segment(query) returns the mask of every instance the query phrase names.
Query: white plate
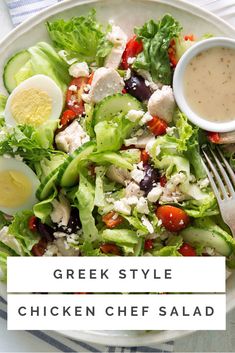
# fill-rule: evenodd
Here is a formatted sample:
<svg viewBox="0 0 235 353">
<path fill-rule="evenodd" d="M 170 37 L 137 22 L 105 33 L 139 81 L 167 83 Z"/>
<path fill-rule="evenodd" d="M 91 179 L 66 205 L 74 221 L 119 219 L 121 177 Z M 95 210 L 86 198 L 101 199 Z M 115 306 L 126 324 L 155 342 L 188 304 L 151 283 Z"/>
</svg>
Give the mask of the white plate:
<svg viewBox="0 0 235 353">
<path fill-rule="evenodd" d="M 42 12 L 38 15 L 25 22 L 7 36 L 0 44 L 0 67 L 2 68 L 6 59 L 17 51 L 30 46 L 41 40 L 48 40 L 47 34 L 44 24 L 46 20 L 52 17 L 59 17 L 68 18 L 77 15 L 86 14 L 90 9 L 95 7 L 97 10 L 97 17 L 103 23 L 110 19 L 112 19 L 125 30 L 130 34 L 135 26 L 141 25 L 147 20 L 151 18 L 157 19 L 168 11 L 179 20 L 183 26 L 186 33 L 194 33 L 198 36 L 209 33 L 231 37 L 235 37 L 235 29 L 222 20 L 208 12 L 203 10 L 188 3 L 177 0 L 89 0 L 85 1 L 73 0 L 67 0 Z M 135 331 L 60 331 L 60 333 L 75 339 L 96 343 L 108 345 L 125 346 L 138 346 L 149 345 L 166 341 L 179 337 L 191 332 L 187 331 L 155 331 L 151 332 Z M 235 307 L 235 272 L 229 279 L 227 286 L 227 309 L 228 311 Z M 0 283 L 0 294 L 6 296 L 6 288 Z M 2 72 L 0 72 L 0 91 L 4 91 L 2 79 Z"/>
</svg>

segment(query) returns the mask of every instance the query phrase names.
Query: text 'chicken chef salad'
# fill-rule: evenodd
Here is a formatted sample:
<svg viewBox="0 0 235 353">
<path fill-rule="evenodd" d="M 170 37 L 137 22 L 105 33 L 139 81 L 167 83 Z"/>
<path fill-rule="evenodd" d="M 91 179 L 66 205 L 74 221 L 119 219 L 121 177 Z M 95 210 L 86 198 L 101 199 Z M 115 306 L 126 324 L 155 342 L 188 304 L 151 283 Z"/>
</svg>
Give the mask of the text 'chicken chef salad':
<svg viewBox="0 0 235 353">
<path fill-rule="evenodd" d="M 3 80 L 10 97 L 1 96 L 0 169 L 0 264 L 4 280 L 6 276 L 6 260 L 8 255 L 23 256 L 105 256 L 109 255 L 142 256 L 195 256 L 222 255 L 227 257 L 227 263 L 230 268 L 235 266 L 234 256 L 235 242 L 220 216 L 218 207 L 201 162 L 199 145 L 207 141 L 207 134 L 189 123 L 186 116 L 177 109 L 171 85 L 174 69 L 183 53 L 196 41 L 205 39 L 183 34 L 182 26 L 168 13 L 159 21 L 150 20 L 140 28 L 135 28 L 131 39 L 118 25 L 111 23 L 105 28 L 96 22 L 94 10 L 88 16 L 75 17 L 67 21 L 60 19 L 45 24 L 53 45 L 42 42 L 16 54 L 6 63 Z M 233 163 L 233 153 L 226 152 Z"/>
</svg>

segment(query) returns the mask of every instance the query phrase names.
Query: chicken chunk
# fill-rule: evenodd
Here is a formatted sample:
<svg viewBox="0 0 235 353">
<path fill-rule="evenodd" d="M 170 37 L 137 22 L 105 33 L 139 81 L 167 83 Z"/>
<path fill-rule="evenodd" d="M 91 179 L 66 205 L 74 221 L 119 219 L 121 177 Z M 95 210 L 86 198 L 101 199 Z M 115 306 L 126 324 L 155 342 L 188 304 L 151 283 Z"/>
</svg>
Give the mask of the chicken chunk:
<svg viewBox="0 0 235 353">
<path fill-rule="evenodd" d="M 89 137 L 79 123 L 76 120 L 64 130 L 56 135 L 55 140 L 58 149 L 70 154 L 72 153 L 83 144 L 91 139 Z"/>
<path fill-rule="evenodd" d="M 89 94 L 85 96 L 83 93 L 83 99 L 87 102 L 97 103 L 99 102 L 106 97 L 112 95 L 116 93 L 121 93 L 123 88 L 124 88 L 124 82 L 120 75 L 112 68 L 107 68 L 101 67 L 95 71 L 90 90 Z"/>
<path fill-rule="evenodd" d="M 148 112 L 153 116 L 157 116 L 162 119 L 169 123 L 172 121 L 174 109 L 175 109 L 175 101 L 172 88 L 169 86 L 164 85 L 160 91 L 160 89 L 154 92 L 150 98 L 148 104 Z"/>
<path fill-rule="evenodd" d="M 112 47 L 111 51 L 107 57 L 106 57 L 104 66 L 107 68 L 111 68 L 116 69 L 119 67 L 122 57 L 124 51 L 126 46 L 127 41 L 127 37 L 126 35 L 119 26 L 113 26 L 111 32 L 110 31 L 107 35 L 107 39 L 113 44 L 113 49 Z"/>
</svg>

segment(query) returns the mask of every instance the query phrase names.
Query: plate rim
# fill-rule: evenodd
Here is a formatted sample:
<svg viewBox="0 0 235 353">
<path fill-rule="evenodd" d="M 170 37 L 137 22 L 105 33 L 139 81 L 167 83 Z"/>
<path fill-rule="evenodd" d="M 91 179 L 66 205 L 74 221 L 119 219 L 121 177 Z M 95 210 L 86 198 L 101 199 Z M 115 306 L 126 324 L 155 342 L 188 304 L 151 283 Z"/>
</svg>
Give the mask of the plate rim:
<svg viewBox="0 0 235 353">
<path fill-rule="evenodd" d="M 164 342 L 191 334 L 196 331 L 172 331 L 166 330 L 162 331 L 142 332 L 137 336 L 123 335 L 110 335 L 108 330 L 106 335 L 103 331 L 67 331 L 57 330 L 56 332 L 66 337 L 77 340 L 85 341 L 90 343 L 114 346 L 124 346 L 128 347 L 135 346 L 139 346 L 164 343 Z M 22 36 L 22 35 L 48 18 L 71 8 L 101 2 L 104 0 L 66 0 L 43 10 L 39 13 L 34 15 L 15 28 L 0 41 L 0 54 L 11 46 L 11 42 Z M 235 27 L 208 10 L 200 7 L 187 1 L 181 0 L 141 0 L 144 2 L 153 2 L 171 6 L 180 10 L 186 11 L 193 14 L 218 27 L 223 27 L 223 30 L 226 30 L 228 36 L 235 36 Z M 0 281 L 0 294 L 6 300 L 6 287 Z"/>
</svg>

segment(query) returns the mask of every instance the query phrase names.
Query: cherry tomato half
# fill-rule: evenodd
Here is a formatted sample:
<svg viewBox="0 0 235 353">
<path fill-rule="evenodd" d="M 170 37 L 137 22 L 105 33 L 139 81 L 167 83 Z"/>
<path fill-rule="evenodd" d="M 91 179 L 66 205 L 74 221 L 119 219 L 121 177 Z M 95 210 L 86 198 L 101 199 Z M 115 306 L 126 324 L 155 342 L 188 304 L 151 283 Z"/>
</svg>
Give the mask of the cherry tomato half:
<svg viewBox="0 0 235 353">
<path fill-rule="evenodd" d="M 173 232 L 177 232 L 187 227 L 190 221 L 189 217 L 185 211 L 177 207 L 169 205 L 165 205 L 158 207 L 156 210 L 156 216 L 161 220 L 164 227 L 168 230 Z"/>
<path fill-rule="evenodd" d="M 187 243 L 182 243 L 184 244 L 180 247 L 179 252 L 181 255 L 186 256 L 196 256 L 196 252 L 194 248 L 190 245 Z"/>
<path fill-rule="evenodd" d="M 105 254 L 111 254 L 119 256 L 121 255 L 121 251 L 119 247 L 117 245 L 109 243 L 105 243 L 100 246 L 100 250 Z"/>
<path fill-rule="evenodd" d="M 83 77 L 79 77 L 72 80 L 67 91 L 66 98 L 67 108 L 72 111 L 78 116 L 82 115 L 84 112 L 84 103 L 82 99 L 82 93 L 84 92 L 84 88 L 85 86 L 88 82 L 88 78 Z"/>
<path fill-rule="evenodd" d="M 152 133 L 156 136 L 164 135 L 166 132 L 166 128 L 167 130 L 168 125 L 164 120 L 159 118 L 160 117 L 154 116 L 153 116 L 152 120 L 150 120 L 147 124 L 148 127 Z"/>
<path fill-rule="evenodd" d="M 210 141 L 210 142 L 215 143 L 219 143 L 220 139 L 220 137 L 219 133 L 215 132 L 207 132 L 207 136 Z"/>
</svg>

